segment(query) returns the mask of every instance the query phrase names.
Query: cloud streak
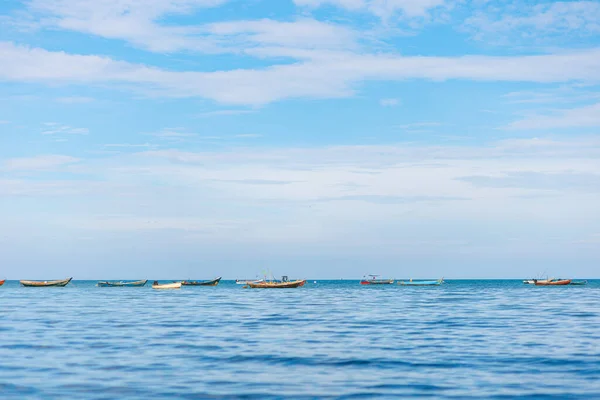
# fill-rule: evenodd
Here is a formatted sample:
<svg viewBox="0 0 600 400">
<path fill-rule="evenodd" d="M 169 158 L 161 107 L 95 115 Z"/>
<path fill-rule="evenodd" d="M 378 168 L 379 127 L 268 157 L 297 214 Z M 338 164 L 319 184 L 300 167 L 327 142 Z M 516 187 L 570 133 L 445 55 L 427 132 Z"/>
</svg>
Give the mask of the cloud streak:
<svg viewBox="0 0 600 400">
<path fill-rule="evenodd" d="M 600 78 L 600 48 L 576 52 L 531 56 L 496 57 L 486 56 L 440 57 L 405 57 L 391 54 L 377 55 L 361 55 L 350 53 L 332 53 L 326 58 L 290 64 L 272 66 L 264 69 L 244 69 L 210 72 L 188 71 L 184 72 L 174 71 L 116 60 L 106 57 L 86 55 L 76 55 L 0 42 L 0 80 L 49 84 L 126 84 L 138 91 L 154 96 L 183 97 L 204 97 L 224 104 L 258 105 L 289 98 L 332 98 L 347 97 L 353 94 L 355 85 L 368 80 L 395 81 L 410 79 L 422 79 L 438 81 L 457 79 L 480 81 L 520 81 L 544 83 L 580 81 L 598 82 Z M 46 65 L 42 70 L 36 65 Z"/>
</svg>

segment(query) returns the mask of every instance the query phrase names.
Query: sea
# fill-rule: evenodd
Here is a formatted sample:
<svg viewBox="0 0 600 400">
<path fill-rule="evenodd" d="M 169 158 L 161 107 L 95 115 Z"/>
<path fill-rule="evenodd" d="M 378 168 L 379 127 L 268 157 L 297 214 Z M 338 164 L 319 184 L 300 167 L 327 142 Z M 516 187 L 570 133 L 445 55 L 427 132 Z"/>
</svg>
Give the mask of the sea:
<svg viewBox="0 0 600 400">
<path fill-rule="evenodd" d="M 600 399 L 600 281 L 589 281 L 587 286 L 534 287 L 517 280 L 449 280 L 439 287 L 365 286 L 350 280 L 310 280 L 303 288 L 280 290 L 246 289 L 232 281 L 223 281 L 216 287 L 184 287 L 180 290 L 157 291 L 148 286 L 140 288 L 97 288 L 94 281 L 74 281 L 65 288 L 26 288 L 11 280 L 0 288 L 0 399 L 287 399 L 423 398 L 444 399 Z"/>
</svg>

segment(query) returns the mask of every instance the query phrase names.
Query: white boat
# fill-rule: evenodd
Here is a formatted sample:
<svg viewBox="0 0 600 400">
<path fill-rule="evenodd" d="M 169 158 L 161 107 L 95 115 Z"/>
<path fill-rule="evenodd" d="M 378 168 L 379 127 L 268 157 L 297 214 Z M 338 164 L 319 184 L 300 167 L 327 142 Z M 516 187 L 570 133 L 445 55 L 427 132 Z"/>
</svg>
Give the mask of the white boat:
<svg viewBox="0 0 600 400">
<path fill-rule="evenodd" d="M 155 289 L 180 289 L 182 285 L 182 283 L 180 282 L 176 282 L 165 284 L 160 284 L 156 281 L 154 281 L 152 285 L 152 288 Z"/>
<path fill-rule="evenodd" d="M 265 281 L 264 279 L 257 279 L 253 280 L 236 280 L 236 284 L 241 285 L 246 285 L 250 283 L 254 284 L 261 283 Z"/>
</svg>

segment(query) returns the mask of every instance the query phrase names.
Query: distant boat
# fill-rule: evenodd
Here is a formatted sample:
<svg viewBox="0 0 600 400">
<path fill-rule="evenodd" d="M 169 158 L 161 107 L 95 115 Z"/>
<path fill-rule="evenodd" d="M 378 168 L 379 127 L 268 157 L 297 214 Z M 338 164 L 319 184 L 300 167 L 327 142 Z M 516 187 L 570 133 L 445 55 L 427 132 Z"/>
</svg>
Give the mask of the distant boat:
<svg viewBox="0 0 600 400">
<path fill-rule="evenodd" d="M 548 278 L 546 279 L 528 279 L 523 281 L 524 284 L 528 284 L 535 285 L 537 281 L 538 282 L 551 282 L 557 280 L 553 278 Z"/>
<path fill-rule="evenodd" d="M 266 281 L 263 279 L 249 279 L 245 280 L 243 279 L 241 280 L 236 280 L 236 284 L 241 285 L 246 285 L 250 283 L 260 283 Z"/>
<path fill-rule="evenodd" d="M 587 280 L 583 280 L 585 281 L 573 281 L 569 284 L 572 285 L 576 285 L 580 286 L 587 285 Z"/>
<path fill-rule="evenodd" d="M 165 284 L 160 284 L 156 281 L 154 281 L 152 285 L 152 288 L 155 289 L 180 289 L 182 285 L 182 283 L 180 282 L 176 282 Z"/>
<path fill-rule="evenodd" d="M 392 284 L 394 283 L 394 279 L 378 279 L 376 278 L 380 275 L 366 275 L 360 282 L 361 285 L 377 285 Z M 368 279 L 365 277 L 369 277 Z"/>
<path fill-rule="evenodd" d="M 4 280 L 0 280 L 0 286 L 2 286 L 5 282 L 5 278 Z"/>
<path fill-rule="evenodd" d="M 215 279 L 208 281 L 181 281 L 182 285 L 187 286 L 217 286 L 222 278 L 220 277 L 219 277 Z"/>
<path fill-rule="evenodd" d="M 413 281 L 412 279 L 408 281 L 404 281 L 398 282 L 399 285 L 408 286 L 436 286 L 440 285 L 445 282 L 444 281 L 442 277 L 441 279 L 437 280 L 421 281 Z"/>
<path fill-rule="evenodd" d="M 559 280 L 543 281 L 537 281 L 533 284 L 536 286 L 562 286 L 571 284 L 572 281 L 569 279 L 557 279 Z"/>
<path fill-rule="evenodd" d="M 107 281 L 101 281 L 97 283 L 98 288 L 99 287 L 142 287 L 146 285 L 147 281 L 148 280 L 142 280 L 138 281 L 115 281 L 111 282 Z"/>
<path fill-rule="evenodd" d="M 271 281 L 273 282 L 266 281 L 255 283 L 250 282 L 247 286 L 251 288 L 257 288 L 261 289 L 268 288 L 296 288 L 304 286 L 307 280 L 296 280 L 292 281 L 287 281 L 277 282 Z"/>
<path fill-rule="evenodd" d="M 22 280 L 21 279 L 20 284 L 25 287 L 63 287 L 67 285 L 72 279 L 73 278 L 69 278 L 64 280 L 44 281 L 36 281 Z"/>
</svg>

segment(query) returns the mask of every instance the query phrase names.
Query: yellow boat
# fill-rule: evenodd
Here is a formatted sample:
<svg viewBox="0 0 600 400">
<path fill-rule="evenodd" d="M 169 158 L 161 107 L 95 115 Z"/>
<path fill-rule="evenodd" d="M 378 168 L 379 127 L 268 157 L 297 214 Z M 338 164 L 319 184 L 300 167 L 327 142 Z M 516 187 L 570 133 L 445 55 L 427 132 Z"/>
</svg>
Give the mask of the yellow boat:
<svg viewBox="0 0 600 400">
<path fill-rule="evenodd" d="M 182 285 L 182 283 L 180 282 L 176 282 L 165 284 L 159 284 L 158 281 L 154 281 L 152 285 L 152 288 L 155 289 L 180 289 Z"/>
</svg>

